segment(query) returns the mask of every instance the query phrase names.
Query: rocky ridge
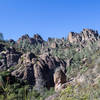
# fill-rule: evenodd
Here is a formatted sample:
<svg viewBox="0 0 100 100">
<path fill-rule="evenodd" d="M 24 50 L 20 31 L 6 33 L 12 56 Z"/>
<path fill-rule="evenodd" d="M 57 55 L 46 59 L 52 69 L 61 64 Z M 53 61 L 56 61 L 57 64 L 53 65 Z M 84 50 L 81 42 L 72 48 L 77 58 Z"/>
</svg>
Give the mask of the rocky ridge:
<svg viewBox="0 0 100 100">
<path fill-rule="evenodd" d="M 94 42 L 100 39 L 100 37 L 98 33 L 98 31 L 95 31 L 91 29 L 82 29 L 84 30 L 80 32 L 82 33 L 78 34 L 80 33 L 70 32 L 68 36 L 68 41 L 72 43 L 76 42 L 74 43 L 81 43 L 79 42 L 83 43 L 88 41 L 93 42 Z"/>
</svg>

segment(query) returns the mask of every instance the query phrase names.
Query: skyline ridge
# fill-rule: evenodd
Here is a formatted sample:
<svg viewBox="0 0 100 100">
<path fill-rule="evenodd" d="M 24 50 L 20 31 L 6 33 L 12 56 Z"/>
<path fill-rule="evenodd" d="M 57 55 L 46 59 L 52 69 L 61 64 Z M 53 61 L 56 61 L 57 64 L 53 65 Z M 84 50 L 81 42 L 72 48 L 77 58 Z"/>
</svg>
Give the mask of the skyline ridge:
<svg viewBox="0 0 100 100">
<path fill-rule="evenodd" d="M 57 39 L 60 39 L 63 38 L 66 39 L 68 36 L 70 32 L 74 32 L 74 33 L 77 33 L 80 34 L 84 29 L 88 29 L 88 30 L 94 30 L 94 31 L 98 31 L 98 34 L 99 34 L 99 30 L 93 29 L 92 28 L 84 28 L 81 31 L 71 31 L 66 34 L 66 36 L 62 36 L 62 37 L 53 37 L 51 36 L 51 37 L 46 37 L 46 39 L 43 36 L 41 36 L 41 34 L 38 33 L 34 33 L 30 35 L 29 33 L 25 33 L 25 34 L 23 33 L 22 35 L 19 35 L 19 37 L 16 38 L 16 40 L 15 39 L 13 39 L 13 37 L 10 38 L 8 39 L 5 39 L 5 37 L 4 34 L 1 32 L 0 33 L 2 33 L 4 38 L 4 40 L 9 40 L 12 39 L 16 41 L 23 36 L 28 35 L 30 38 L 33 38 L 35 34 L 37 34 L 40 35 L 42 38 L 43 38 L 43 40 L 47 41 L 48 40 L 48 38 L 55 38 L 55 39 L 57 38 Z M 18 34 L 17 34 L 18 35 Z"/>
<path fill-rule="evenodd" d="M 82 30 L 82 28 L 90 28 L 99 30 L 100 28 L 99 17 L 100 19 L 100 0 L 47 0 L 24 0 L 1 0 L 0 3 L 0 32 L 4 33 L 5 40 L 6 39 L 10 39 L 11 36 L 14 40 L 16 40 L 24 34 L 27 33 L 31 36 L 34 34 L 32 33 L 39 33 L 46 41 L 47 37 L 56 37 L 60 38 L 64 36 L 65 38 L 68 34 L 68 32 L 72 31 L 76 31 L 78 32 Z"/>
</svg>

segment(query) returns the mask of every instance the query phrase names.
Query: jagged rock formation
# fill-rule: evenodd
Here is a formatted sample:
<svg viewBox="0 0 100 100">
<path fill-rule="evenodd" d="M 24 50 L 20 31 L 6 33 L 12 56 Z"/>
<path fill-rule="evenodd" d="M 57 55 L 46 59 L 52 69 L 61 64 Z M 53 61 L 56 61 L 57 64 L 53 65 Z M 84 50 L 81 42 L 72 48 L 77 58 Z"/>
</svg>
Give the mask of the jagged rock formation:
<svg viewBox="0 0 100 100">
<path fill-rule="evenodd" d="M 39 34 L 35 34 L 33 39 L 38 43 L 43 43 L 44 41 L 40 35 Z"/>
<path fill-rule="evenodd" d="M 19 39 L 17 42 L 17 44 L 21 44 L 19 43 L 23 42 L 27 40 L 30 44 L 43 43 L 44 41 L 40 35 L 36 34 L 35 34 L 33 38 L 30 38 L 28 34 L 27 34 L 25 35 L 24 35 L 20 38 Z"/>
<path fill-rule="evenodd" d="M 89 41 L 93 42 L 100 39 L 98 32 L 99 31 L 95 31 L 91 29 L 83 29 L 83 31 L 79 34 L 80 33 L 70 32 L 68 36 L 68 41 L 72 43 L 78 43 L 83 42 L 83 43 L 87 41 Z"/>
<path fill-rule="evenodd" d="M 18 65 L 15 67 L 17 68 L 13 73 L 12 71 L 12 75 L 17 76 L 15 77 L 22 79 L 22 80 L 26 80 L 30 83 L 28 84 L 35 85 L 36 88 L 38 89 L 46 87 L 49 88 L 53 86 L 54 86 L 54 80 L 53 75 L 56 68 L 59 67 L 62 69 L 63 73 L 66 72 L 66 64 L 63 60 L 57 59 L 49 55 L 44 55 L 46 54 L 41 55 L 38 57 L 37 57 L 32 53 L 29 53 L 22 55 L 20 59 L 19 60 Z"/>
<path fill-rule="evenodd" d="M 62 84 L 66 83 L 66 76 L 64 72 L 60 69 L 57 69 L 54 74 L 54 79 L 55 87 L 55 91 L 57 91 L 61 90 L 62 86 Z"/>
<path fill-rule="evenodd" d="M 0 71 L 5 70 L 11 67 L 14 67 L 18 62 L 18 60 L 21 55 L 22 54 L 18 52 L 13 48 L 9 48 L 5 51 L 0 52 Z"/>
</svg>

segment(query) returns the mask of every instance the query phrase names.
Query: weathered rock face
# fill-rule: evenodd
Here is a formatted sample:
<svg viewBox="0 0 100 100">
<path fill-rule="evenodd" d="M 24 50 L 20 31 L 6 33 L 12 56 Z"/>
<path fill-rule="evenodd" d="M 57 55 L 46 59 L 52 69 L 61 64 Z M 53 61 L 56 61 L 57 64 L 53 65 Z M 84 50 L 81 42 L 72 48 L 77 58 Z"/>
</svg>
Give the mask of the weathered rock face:
<svg viewBox="0 0 100 100">
<path fill-rule="evenodd" d="M 57 59 L 53 57 L 50 55 L 41 55 L 38 57 L 37 57 L 33 54 L 31 53 L 26 54 L 22 55 L 20 59 L 19 60 L 18 65 L 15 67 L 17 68 L 13 73 L 12 71 L 12 75 L 17 76 L 15 77 L 22 79 L 22 80 L 26 80 L 30 83 L 28 84 L 35 85 L 36 89 L 39 90 L 41 88 L 45 87 L 49 88 L 54 86 L 54 80 L 53 75 L 55 71 L 55 69 L 59 67 L 61 68 L 63 73 L 66 72 L 66 64 L 63 60 Z"/>
<path fill-rule="evenodd" d="M 34 37 L 34 38 L 37 43 L 43 43 L 44 41 L 42 38 L 39 34 L 35 34 Z"/>
<path fill-rule="evenodd" d="M 98 32 L 91 29 L 83 29 L 82 33 L 81 31 L 82 35 L 82 40 L 84 41 L 89 40 L 93 40 L 94 41 L 99 40 L 99 36 Z"/>
<path fill-rule="evenodd" d="M 62 70 L 65 74 L 66 72 L 66 62 L 56 57 L 53 57 L 49 54 L 44 54 L 39 56 L 41 57 L 39 58 L 42 58 L 48 66 L 50 70 L 54 70 L 53 71 L 57 68 L 61 67 Z"/>
<path fill-rule="evenodd" d="M 28 83 L 32 85 L 35 84 L 34 79 L 34 72 L 33 68 L 32 59 L 36 57 L 35 56 L 33 53 L 26 53 L 28 54 L 23 54 L 20 58 L 17 65 L 16 66 L 17 69 L 16 70 L 12 72 L 12 75 L 23 80 L 27 80 Z"/>
<path fill-rule="evenodd" d="M 26 35 L 24 35 L 20 38 L 19 39 L 17 42 L 17 44 L 23 43 L 22 42 L 27 40 L 30 44 L 34 44 L 36 42 L 32 37 L 31 39 L 27 33 Z"/>
<path fill-rule="evenodd" d="M 54 85 L 52 74 L 52 73 L 49 68 L 47 64 L 46 66 L 46 62 L 45 64 L 44 60 L 40 59 L 39 58 L 37 62 L 34 66 L 34 70 L 35 82 L 35 86 L 38 91 L 40 88 L 47 87 L 48 88 Z"/>
<path fill-rule="evenodd" d="M 9 68 L 16 65 L 18 62 L 18 60 L 21 54 L 17 52 L 16 52 L 14 48 L 10 48 L 12 49 L 7 50 L 6 54 L 7 62 L 7 67 Z"/>
<path fill-rule="evenodd" d="M 83 29 L 83 30 L 80 34 L 72 32 L 69 33 L 68 37 L 68 41 L 72 43 L 76 43 L 88 41 L 93 42 L 100 39 L 98 32 L 91 29 Z"/>
<path fill-rule="evenodd" d="M 40 35 L 36 34 L 35 34 L 33 38 L 30 38 L 28 34 L 24 35 L 20 38 L 19 39 L 17 42 L 17 44 L 19 44 L 25 41 L 26 41 L 31 44 L 42 43 L 44 42 L 42 41 L 44 41 Z"/>
<path fill-rule="evenodd" d="M 80 42 L 81 40 L 80 34 L 72 32 L 70 32 L 68 36 L 68 41 L 72 43 L 76 42 Z"/>
<path fill-rule="evenodd" d="M 19 56 L 20 58 L 21 53 L 17 52 L 16 51 L 14 48 L 10 48 L 5 51 L 2 51 L 0 54 L 0 58 L 1 56 L 0 61 L 0 71 L 7 69 L 11 67 L 14 67 L 18 62 Z"/>
<path fill-rule="evenodd" d="M 66 63 L 62 60 L 55 58 L 50 55 L 42 54 L 44 55 L 40 55 L 40 58 L 38 64 L 38 65 L 42 66 L 39 68 L 42 68 L 41 72 L 42 70 L 42 75 L 40 75 L 44 77 L 42 77 L 45 81 L 43 82 L 47 82 L 43 84 L 45 84 L 47 88 L 55 86 L 54 85 L 54 79 L 53 75 L 57 67 L 58 69 L 60 67 L 64 73 L 65 71 L 66 73 Z"/>
<path fill-rule="evenodd" d="M 54 74 L 54 79 L 55 87 L 55 91 L 57 91 L 61 90 L 62 86 L 66 81 L 66 76 L 64 72 L 60 69 L 57 69 Z"/>
</svg>

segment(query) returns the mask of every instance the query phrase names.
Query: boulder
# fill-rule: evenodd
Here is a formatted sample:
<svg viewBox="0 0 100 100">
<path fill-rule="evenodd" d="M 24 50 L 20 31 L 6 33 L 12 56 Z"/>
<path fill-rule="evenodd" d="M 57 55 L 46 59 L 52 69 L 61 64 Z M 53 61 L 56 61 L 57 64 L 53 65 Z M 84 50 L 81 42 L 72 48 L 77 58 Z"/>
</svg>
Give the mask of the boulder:
<svg viewBox="0 0 100 100">
<path fill-rule="evenodd" d="M 45 87 L 49 88 L 54 85 L 53 78 L 53 77 L 48 66 L 49 65 L 45 65 L 47 64 L 41 59 L 38 59 L 37 63 L 35 64 L 34 65 L 34 70 L 35 82 L 35 86 L 37 90 L 38 90 Z"/>
<path fill-rule="evenodd" d="M 64 72 L 60 69 L 60 68 L 56 70 L 54 74 L 54 79 L 55 87 L 55 91 L 57 91 L 61 90 L 63 84 L 66 83 L 66 76 Z"/>
</svg>

